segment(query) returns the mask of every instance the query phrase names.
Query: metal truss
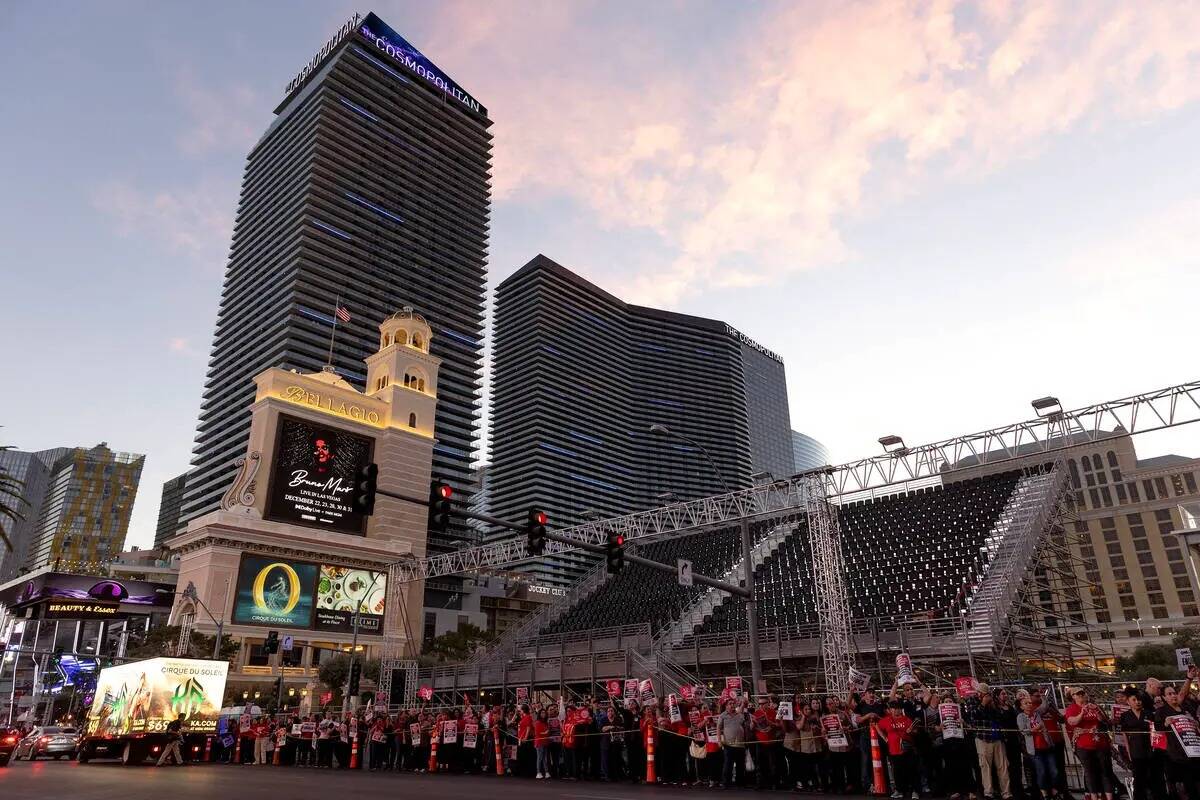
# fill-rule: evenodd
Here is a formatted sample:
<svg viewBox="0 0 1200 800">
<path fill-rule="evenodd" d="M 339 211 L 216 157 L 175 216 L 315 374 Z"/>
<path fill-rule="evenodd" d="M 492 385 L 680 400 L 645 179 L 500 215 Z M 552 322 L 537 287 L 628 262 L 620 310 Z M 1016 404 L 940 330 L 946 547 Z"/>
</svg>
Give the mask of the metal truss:
<svg viewBox="0 0 1200 800">
<path fill-rule="evenodd" d="M 1051 454 L 1078 445 L 1121 435 L 1142 433 L 1200 421 L 1200 380 L 1069 411 L 1059 411 L 1031 420 L 921 446 L 899 450 L 825 469 L 830 500 L 908 482 L 942 478 L 954 469 L 1002 462 L 1039 454 Z M 802 509 L 805 505 L 805 487 L 810 477 L 804 473 L 772 483 L 562 529 L 559 533 L 592 544 L 603 545 L 609 533 L 623 534 L 626 541 L 667 535 L 688 530 L 732 524 L 745 517 L 760 517 Z M 514 535 L 496 543 L 421 559 L 412 559 L 391 566 L 389 578 L 394 584 L 493 568 L 528 560 L 523 540 Z M 546 548 L 547 556 L 579 549 L 551 541 Z"/>
<path fill-rule="evenodd" d="M 850 647 L 850 614 L 839 525 L 835 506 L 826 498 L 828 475 L 821 473 L 810 473 L 807 477 L 806 506 L 809 536 L 811 544 L 813 581 L 820 632 L 822 663 L 827 691 L 837 697 L 847 694 L 850 669 L 853 658 Z"/>
</svg>

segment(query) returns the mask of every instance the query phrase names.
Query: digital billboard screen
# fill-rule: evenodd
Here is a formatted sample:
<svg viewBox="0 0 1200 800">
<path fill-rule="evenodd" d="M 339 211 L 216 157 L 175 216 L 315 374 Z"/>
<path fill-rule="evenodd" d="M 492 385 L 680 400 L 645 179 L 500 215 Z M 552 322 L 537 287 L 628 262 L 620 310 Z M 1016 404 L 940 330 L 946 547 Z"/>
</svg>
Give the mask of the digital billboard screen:
<svg viewBox="0 0 1200 800">
<path fill-rule="evenodd" d="M 244 554 L 240 566 L 233 612 L 233 621 L 238 624 L 300 628 L 311 628 L 318 571 L 316 564 L 248 554 Z"/>
<path fill-rule="evenodd" d="M 386 573 L 321 564 L 315 604 L 314 629 L 318 630 L 349 633 L 353 631 L 355 605 L 359 610 L 358 630 L 361 635 L 381 634 L 386 604 Z"/>
<path fill-rule="evenodd" d="M 117 579 L 65 573 L 51 572 L 35 576 L 26 581 L 17 583 L 0 593 L 0 604 L 10 607 L 22 607 L 43 601 L 77 601 L 82 604 L 90 603 L 99 606 L 110 604 L 157 607 L 163 610 L 169 610 L 173 602 L 174 584 L 152 583 L 144 581 Z"/>
<path fill-rule="evenodd" d="M 270 627 L 302 628 L 328 632 L 351 633 L 354 628 L 354 612 L 358 608 L 358 632 L 364 635 L 382 635 L 386 604 L 387 574 L 383 572 L 247 554 L 243 554 L 239 572 L 233 614 L 234 623 Z"/>
<path fill-rule="evenodd" d="M 354 486 L 360 470 L 372 462 L 374 446 L 372 438 L 336 428 L 284 415 L 279 420 L 267 498 L 266 519 L 360 535 L 364 534 L 367 517 L 353 509 L 352 499 Z"/>
</svg>

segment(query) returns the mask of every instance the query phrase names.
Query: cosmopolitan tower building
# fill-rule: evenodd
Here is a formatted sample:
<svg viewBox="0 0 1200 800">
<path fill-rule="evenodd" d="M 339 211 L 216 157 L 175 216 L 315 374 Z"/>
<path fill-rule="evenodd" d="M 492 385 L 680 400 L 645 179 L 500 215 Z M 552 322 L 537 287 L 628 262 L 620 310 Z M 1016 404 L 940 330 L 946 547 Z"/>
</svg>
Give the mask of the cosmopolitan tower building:
<svg viewBox="0 0 1200 800">
<path fill-rule="evenodd" d="M 216 508 L 234 476 L 233 463 L 245 452 L 255 394 L 254 376 L 270 366 L 319 373 L 328 360 L 339 376 L 364 389 L 363 359 L 378 348 L 378 322 L 405 305 L 426 319 L 434 330 L 432 353 L 442 360 L 436 414 L 434 473 L 468 494 L 472 483 L 471 463 L 477 435 L 490 198 L 491 125 L 486 108 L 378 17 L 371 14 L 350 19 L 290 82 L 273 120 L 247 160 L 180 524 Z M 450 546 L 454 533 L 430 536 L 431 554 Z M 347 311 L 335 316 L 335 304 Z"/>
<path fill-rule="evenodd" d="M 546 510 L 555 529 L 578 523 L 592 515 L 611 516 L 721 492 L 723 480 L 731 489 L 748 486 L 754 473 L 768 471 L 777 476 L 793 475 L 792 443 L 783 360 L 723 322 L 627 304 L 543 256 L 538 256 L 499 285 L 496 298 L 491 453 L 488 493 L 491 512 L 504 519 L 522 520 L 531 506 Z M 576 579 L 589 563 L 585 555 L 546 558 L 526 567 L 544 583 L 563 586 Z M 700 444 L 711 454 L 716 472 L 697 447 L 679 438 L 651 433 L 650 425 L 661 425 Z"/>
</svg>

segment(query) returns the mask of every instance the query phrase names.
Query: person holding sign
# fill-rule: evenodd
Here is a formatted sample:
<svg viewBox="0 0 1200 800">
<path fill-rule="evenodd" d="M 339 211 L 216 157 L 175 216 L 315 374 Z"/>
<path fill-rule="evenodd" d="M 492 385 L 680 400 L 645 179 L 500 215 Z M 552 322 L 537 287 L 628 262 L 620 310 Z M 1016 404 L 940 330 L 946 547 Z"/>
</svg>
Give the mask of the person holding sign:
<svg viewBox="0 0 1200 800">
<path fill-rule="evenodd" d="M 1079 687 L 1072 694 L 1074 701 L 1065 711 L 1068 729 L 1084 772 L 1085 793 L 1092 800 L 1111 800 L 1113 791 L 1109 746 L 1110 741 L 1105 729 L 1112 725 L 1105 711 L 1090 700 L 1086 689 Z"/>
<path fill-rule="evenodd" d="M 853 758 L 854 754 L 851 748 L 848 733 L 851 727 L 851 721 L 838 698 L 830 696 L 825 698 L 825 706 L 821 721 L 823 731 L 828 752 L 828 770 L 830 791 L 837 793 L 847 791 L 855 784 Z"/>
<path fill-rule="evenodd" d="M 1195 800 L 1200 797 L 1200 735 L 1196 718 L 1183 707 L 1184 697 L 1171 685 L 1162 685 L 1162 694 L 1165 704 L 1155 715 L 1156 727 L 1167 732 L 1167 776 L 1169 793 L 1181 800 Z"/>
</svg>

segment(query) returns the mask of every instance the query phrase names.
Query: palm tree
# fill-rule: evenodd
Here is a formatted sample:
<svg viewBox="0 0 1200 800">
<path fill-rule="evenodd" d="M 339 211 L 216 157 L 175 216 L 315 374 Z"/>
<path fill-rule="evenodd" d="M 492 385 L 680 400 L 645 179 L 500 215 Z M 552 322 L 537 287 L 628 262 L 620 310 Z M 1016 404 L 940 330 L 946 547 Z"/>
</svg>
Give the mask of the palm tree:
<svg viewBox="0 0 1200 800">
<path fill-rule="evenodd" d="M 23 496 L 24 482 L 9 474 L 5 468 L 0 465 L 0 540 L 9 551 L 13 551 L 13 546 L 4 527 L 4 517 L 15 523 L 25 518 L 20 510 L 21 505 L 28 505 Z M 13 447 L 0 445 L 0 453 Z"/>
</svg>

